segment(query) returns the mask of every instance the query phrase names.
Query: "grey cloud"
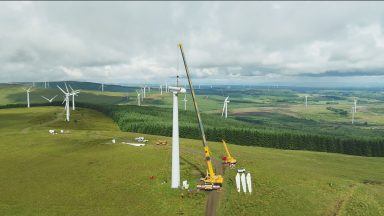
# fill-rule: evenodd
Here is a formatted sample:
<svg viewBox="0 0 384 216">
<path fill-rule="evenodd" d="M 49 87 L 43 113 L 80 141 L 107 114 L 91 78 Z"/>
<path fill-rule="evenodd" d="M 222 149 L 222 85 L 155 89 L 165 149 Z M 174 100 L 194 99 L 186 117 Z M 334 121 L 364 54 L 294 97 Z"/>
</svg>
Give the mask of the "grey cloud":
<svg viewBox="0 0 384 216">
<path fill-rule="evenodd" d="M 125 82 L 160 82 L 174 78 L 177 73 L 177 66 L 182 71 L 182 63 L 176 44 L 181 40 L 184 44 L 189 65 L 198 79 L 224 80 L 229 81 L 243 79 L 249 81 L 260 80 L 260 76 L 275 82 L 278 78 L 314 76 L 355 76 L 359 74 L 380 74 L 379 70 L 384 67 L 384 31 L 383 27 L 384 13 L 384 3 L 380 2 L 0 2 L 0 81 L 23 81 L 45 79 L 83 79 L 91 81 Z"/>
</svg>

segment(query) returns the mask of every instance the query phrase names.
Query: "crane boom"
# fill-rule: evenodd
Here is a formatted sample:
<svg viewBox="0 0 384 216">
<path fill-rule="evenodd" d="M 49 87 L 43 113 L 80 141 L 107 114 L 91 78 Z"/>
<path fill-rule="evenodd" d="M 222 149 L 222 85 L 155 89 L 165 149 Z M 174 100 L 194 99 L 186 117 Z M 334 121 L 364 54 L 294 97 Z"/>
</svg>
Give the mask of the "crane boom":
<svg viewBox="0 0 384 216">
<path fill-rule="evenodd" d="M 223 163 L 230 166 L 230 167 L 234 167 L 236 165 L 237 161 L 235 158 L 233 158 L 229 151 L 228 147 L 225 141 L 223 139 L 222 142 L 227 155 L 226 157 L 223 157 Z"/>
<path fill-rule="evenodd" d="M 223 177 L 219 175 L 215 175 L 215 174 L 211 160 L 210 152 L 209 147 L 208 147 L 206 138 L 202 121 L 198 107 L 196 99 L 195 94 L 190 76 L 189 70 L 185 56 L 182 44 L 180 43 L 177 45 L 179 46 L 183 61 L 187 77 L 194 106 L 196 113 L 197 118 L 202 139 L 204 150 L 205 155 L 205 159 L 207 166 L 207 176 L 202 180 L 204 181 L 206 185 L 203 185 L 202 188 L 208 190 L 216 189 L 220 188 L 223 181 Z"/>
<path fill-rule="evenodd" d="M 180 49 L 184 65 L 189 84 L 193 102 L 196 113 L 199 126 L 202 138 L 204 148 L 205 146 L 206 148 L 207 144 L 206 138 L 204 130 L 203 125 L 198 107 L 197 102 L 195 98 L 195 94 L 192 83 L 192 80 L 190 79 L 189 68 L 188 68 L 185 56 L 183 49 L 183 47 L 181 43 L 178 44 L 178 45 Z"/>
<path fill-rule="evenodd" d="M 228 157 L 232 157 L 228 149 L 226 142 L 223 140 L 222 141 L 223 144 Z"/>
</svg>

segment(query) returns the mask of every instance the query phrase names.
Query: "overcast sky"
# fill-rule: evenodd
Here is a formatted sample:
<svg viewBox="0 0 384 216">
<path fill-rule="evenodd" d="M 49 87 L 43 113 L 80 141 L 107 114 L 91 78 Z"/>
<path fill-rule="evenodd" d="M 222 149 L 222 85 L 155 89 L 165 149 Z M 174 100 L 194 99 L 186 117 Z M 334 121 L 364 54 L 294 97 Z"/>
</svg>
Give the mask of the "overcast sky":
<svg viewBox="0 0 384 216">
<path fill-rule="evenodd" d="M 318 81 L 322 85 L 356 85 L 363 86 L 384 85 L 384 2 L 163 2 L 147 2 L 143 3 L 127 2 L 0 2 L 0 82 L 59 80 L 81 80 L 114 83 L 158 83 L 173 79 L 177 74 L 184 75 L 180 54 L 177 48 L 177 42 L 183 42 L 193 76 L 199 83 L 240 83 L 255 84 L 272 82 L 313 85 Z"/>
</svg>

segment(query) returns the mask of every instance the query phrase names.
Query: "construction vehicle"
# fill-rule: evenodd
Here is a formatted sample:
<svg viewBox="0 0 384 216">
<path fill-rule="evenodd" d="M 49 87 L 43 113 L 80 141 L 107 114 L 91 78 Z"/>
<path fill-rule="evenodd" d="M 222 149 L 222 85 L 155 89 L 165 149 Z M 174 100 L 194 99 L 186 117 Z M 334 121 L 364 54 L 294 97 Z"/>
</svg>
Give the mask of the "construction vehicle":
<svg viewBox="0 0 384 216">
<path fill-rule="evenodd" d="M 220 175 L 216 175 L 212 164 L 211 157 L 211 153 L 207 144 L 207 142 L 204 130 L 202 121 L 195 96 L 195 94 L 190 76 L 189 71 L 184 53 L 182 44 L 180 43 L 177 45 L 179 46 L 183 61 L 187 77 L 194 106 L 202 138 L 202 141 L 204 149 L 205 159 L 207 166 L 207 172 L 206 176 L 200 179 L 201 181 L 197 186 L 198 189 L 210 191 L 212 190 L 216 190 L 221 189 L 223 181 L 224 181 L 223 177 Z"/>
<path fill-rule="evenodd" d="M 222 157 L 223 163 L 224 164 L 229 166 L 230 167 L 235 167 L 235 166 L 237 162 L 237 160 L 231 156 L 231 155 L 228 149 L 226 142 L 223 139 L 222 141 L 223 145 L 226 152 L 227 156 Z"/>
<path fill-rule="evenodd" d="M 167 145 L 167 141 L 165 140 L 157 140 L 155 144 L 158 145 L 163 146 Z"/>
</svg>

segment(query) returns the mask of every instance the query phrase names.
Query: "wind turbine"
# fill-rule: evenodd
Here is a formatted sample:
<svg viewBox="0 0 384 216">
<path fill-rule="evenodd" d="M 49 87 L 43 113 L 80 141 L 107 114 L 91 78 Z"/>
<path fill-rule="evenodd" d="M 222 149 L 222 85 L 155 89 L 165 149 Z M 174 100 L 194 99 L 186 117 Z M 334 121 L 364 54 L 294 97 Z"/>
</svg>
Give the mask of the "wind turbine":
<svg viewBox="0 0 384 216">
<path fill-rule="evenodd" d="M 140 91 L 137 91 L 136 89 L 137 94 L 137 98 L 138 106 L 141 106 L 141 102 L 140 104 L 141 100 L 140 94 L 141 96 Z"/>
<path fill-rule="evenodd" d="M 354 124 L 355 112 L 355 107 L 352 107 L 352 113 L 351 111 L 352 115 L 352 124 Z"/>
<path fill-rule="evenodd" d="M 229 99 L 229 96 L 225 98 L 223 106 L 222 115 L 222 117 L 225 113 L 225 118 L 227 118 L 228 107 L 228 103 L 231 102 L 227 99 Z"/>
<path fill-rule="evenodd" d="M 27 88 L 29 89 L 24 88 L 25 92 L 26 90 L 27 96 L 27 107 L 30 108 L 30 92 L 32 87 Z"/>
<path fill-rule="evenodd" d="M 186 99 L 186 95 L 185 93 L 183 101 L 184 103 L 184 110 L 186 110 L 186 105 L 188 100 Z"/>
<path fill-rule="evenodd" d="M 308 95 L 305 95 L 305 106 L 307 109 L 308 105 Z"/>
<path fill-rule="evenodd" d="M 72 110 L 75 110 L 75 96 L 78 96 L 78 92 L 79 93 L 81 92 L 78 90 L 73 90 L 73 89 L 69 84 L 70 90 L 71 88 L 72 102 Z"/>
<path fill-rule="evenodd" d="M 171 184 L 171 188 L 179 188 L 180 186 L 180 168 L 179 149 L 179 135 L 178 104 L 178 94 L 181 93 L 185 93 L 187 89 L 180 87 L 171 87 L 170 85 L 169 89 L 173 94 L 173 119 L 172 140 L 172 173 Z"/>
<path fill-rule="evenodd" d="M 147 86 L 145 84 L 143 88 L 142 87 L 143 94 L 143 98 L 147 97 L 146 96 L 146 90 Z"/>
<path fill-rule="evenodd" d="M 160 85 L 159 90 L 160 88 L 160 93 L 162 96 L 163 92 L 162 85 Z"/>
<path fill-rule="evenodd" d="M 104 83 L 101 83 L 101 91 L 104 92 Z"/>
<path fill-rule="evenodd" d="M 49 103 L 53 103 L 51 102 L 59 95 L 55 95 L 53 98 L 49 99 L 43 96 L 40 96 L 43 98 L 49 102 Z"/>
<path fill-rule="evenodd" d="M 47 82 L 45 80 L 44 85 L 45 90 L 47 87 Z"/>
<path fill-rule="evenodd" d="M 353 110 L 355 114 L 357 111 L 357 99 L 355 96 L 354 101 L 354 110 Z"/>
<path fill-rule="evenodd" d="M 63 102 L 63 103 L 65 102 L 66 117 L 66 121 L 69 122 L 70 116 L 69 101 L 69 97 L 71 94 L 68 89 L 66 83 L 64 83 L 66 88 L 66 91 L 64 91 L 61 87 L 57 85 L 57 86 L 64 94 L 65 98 Z"/>
</svg>

